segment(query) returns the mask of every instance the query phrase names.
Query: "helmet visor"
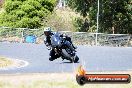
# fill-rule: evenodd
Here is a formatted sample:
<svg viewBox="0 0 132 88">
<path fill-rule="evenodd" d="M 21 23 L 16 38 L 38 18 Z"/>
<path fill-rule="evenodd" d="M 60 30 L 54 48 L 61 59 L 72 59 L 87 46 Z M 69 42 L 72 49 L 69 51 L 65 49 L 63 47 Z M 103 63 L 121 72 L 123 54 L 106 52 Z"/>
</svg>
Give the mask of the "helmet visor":
<svg viewBox="0 0 132 88">
<path fill-rule="evenodd" d="M 51 35 L 50 34 L 48 31 L 46 31 L 43 33 L 47 36 Z"/>
</svg>

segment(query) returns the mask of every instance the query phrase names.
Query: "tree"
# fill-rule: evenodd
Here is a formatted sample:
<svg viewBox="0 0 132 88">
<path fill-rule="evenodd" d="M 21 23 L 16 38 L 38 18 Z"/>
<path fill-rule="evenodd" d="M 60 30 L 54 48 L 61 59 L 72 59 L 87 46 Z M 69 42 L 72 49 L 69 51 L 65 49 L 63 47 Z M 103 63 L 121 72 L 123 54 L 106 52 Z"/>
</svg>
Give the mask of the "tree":
<svg viewBox="0 0 132 88">
<path fill-rule="evenodd" d="M 87 32 L 89 28 L 89 23 L 87 18 L 85 19 L 81 19 L 83 18 L 79 17 L 74 20 L 76 22 L 73 22 L 73 24 L 76 28 L 76 31 L 83 32 Z"/>
<path fill-rule="evenodd" d="M 129 29 L 132 29 L 131 23 L 132 17 L 131 17 L 132 15 L 131 10 L 129 6 L 130 4 L 130 0 L 122 0 L 118 1 L 110 0 L 112 1 L 105 0 L 101 0 L 101 3 L 100 8 L 101 6 L 100 15 L 100 30 L 101 32 L 116 33 L 131 33 L 132 31 Z"/>
<path fill-rule="evenodd" d="M 89 29 L 90 24 L 89 23 L 89 19 L 88 21 L 89 17 L 88 16 L 90 15 L 89 12 L 91 9 L 90 9 L 94 4 L 96 0 L 68 0 L 68 4 L 70 8 L 74 9 L 75 11 L 80 13 L 83 17 L 84 18 L 80 17 L 82 18 L 77 18 L 76 17 L 74 25 L 76 26 L 78 31 L 80 31 L 87 32 Z M 77 22 L 77 25 L 75 25 L 76 24 Z M 86 25 L 87 23 L 87 27 Z"/>
<path fill-rule="evenodd" d="M 74 10 L 80 13 L 81 13 L 82 16 L 85 17 L 88 15 L 89 9 L 93 4 L 96 0 L 68 0 L 68 4 L 72 9 L 76 9 Z"/>
<path fill-rule="evenodd" d="M 0 19 L 1 19 L 0 22 L 0 26 L 18 27 L 31 28 L 37 28 L 42 26 L 42 21 L 52 13 L 55 5 L 56 5 L 56 0 L 5 0 L 4 6 L 5 12 L 1 14 Z"/>
<path fill-rule="evenodd" d="M 115 0 L 100 0 L 100 5 L 99 22 L 99 32 L 116 33 L 132 33 L 132 27 L 131 23 L 132 23 L 131 3 L 132 3 L 131 0 L 117 0 L 119 1 Z M 80 13 L 81 13 L 81 14 L 84 18 L 88 16 L 90 21 L 90 24 L 89 24 L 91 28 L 96 25 L 97 4 L 97 0 L 68 0 L 69 4 L 68 4 L 71 8 Z"/>
</svg>

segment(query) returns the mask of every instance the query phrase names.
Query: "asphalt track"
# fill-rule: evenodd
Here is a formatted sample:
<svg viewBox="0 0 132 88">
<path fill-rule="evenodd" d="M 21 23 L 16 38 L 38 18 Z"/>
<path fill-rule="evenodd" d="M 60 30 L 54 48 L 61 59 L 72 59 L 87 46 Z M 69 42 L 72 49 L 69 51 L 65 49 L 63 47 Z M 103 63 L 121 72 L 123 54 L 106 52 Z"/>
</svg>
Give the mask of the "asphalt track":
<svg viewBox="0 0 132 88">
<path fill-rule="evenodd" d="M 26 61 L 30 64 L 29 65 L 25 67 L 19 68 L 14 68 L 6 70 L 0 70 L 0 73 L 43 73 L 43 72 L 47 73 L 56 72 L 54 73 L 63 72 L 73 72 L 79 65 L 83 65 L 87 71 L 121 71 L 132 70 L 132 47 L 108 47 L 90 46 L 78 46 L 77 51 L 77 53 L 80 59 L 78 63 L 73 64 L 66 60 L 62 61 L 61 57 L 55 60 L 56 61 L 50 62 L 48 59 L 49 52 L 46 48 L 44 44 L 35 44 L 17 43 L 0 43 L 0 56 L 5 56 L 14 59 L 18 59 Z"/>
</svg>

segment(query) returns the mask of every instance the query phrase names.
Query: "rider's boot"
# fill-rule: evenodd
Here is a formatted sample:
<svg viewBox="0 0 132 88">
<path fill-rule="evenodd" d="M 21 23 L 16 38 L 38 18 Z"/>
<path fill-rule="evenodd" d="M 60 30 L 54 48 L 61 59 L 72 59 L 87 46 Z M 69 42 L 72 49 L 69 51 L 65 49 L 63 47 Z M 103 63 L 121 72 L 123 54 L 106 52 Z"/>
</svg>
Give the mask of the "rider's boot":
<svg viewBox="0 0 132 88">
<path fill-rule="evenodd" d="M 49 59 L 51 61 L 55 60 L 56 59 L 50 56 Z"/>
</svg>

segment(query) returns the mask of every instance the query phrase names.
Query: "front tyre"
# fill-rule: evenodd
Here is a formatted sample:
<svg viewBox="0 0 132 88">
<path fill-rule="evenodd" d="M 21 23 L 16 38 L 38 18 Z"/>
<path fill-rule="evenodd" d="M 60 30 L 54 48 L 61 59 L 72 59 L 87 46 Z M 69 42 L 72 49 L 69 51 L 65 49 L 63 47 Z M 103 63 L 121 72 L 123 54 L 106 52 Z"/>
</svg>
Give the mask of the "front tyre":
<svg viewBox="0 0 132 88">
<path fill-rule="evenodd" d="M 79 59 L 80 58 L 76 55 L 74 58 L 74 63 L 77 63 Z"/>
<path fill-rule="evenodd" d="M 76 55 L 75 57 L 70 59 L 70 62 L 73 63 L 77 63 L 79 59 L 80 58 Z"/>
</svg>

